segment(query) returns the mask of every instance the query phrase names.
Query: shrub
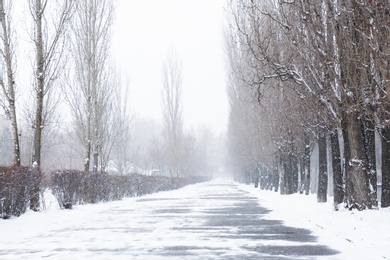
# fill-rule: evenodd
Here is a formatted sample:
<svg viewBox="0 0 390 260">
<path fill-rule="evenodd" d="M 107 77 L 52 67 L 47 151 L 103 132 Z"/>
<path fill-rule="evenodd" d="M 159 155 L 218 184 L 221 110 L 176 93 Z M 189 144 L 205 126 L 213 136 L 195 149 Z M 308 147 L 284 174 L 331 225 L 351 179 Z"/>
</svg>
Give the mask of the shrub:
<svg viewBox="0 0 390 260">
<path fill-rule="evenodd" d="M 109 175 L 104 172 L 86 172 L 74 170 L 63 170 L 51 173 L 51 186 L 53 193 L 57 199 L 59 204 L 62 209 L 71 209 L 74 205 L 88 203 L 94 203 L 118 200 L 128 197 L 135 196 L 140 196 L 160 191 L 170 190 L 182 187 L 189 184 L 201 181 L 201 179 L 193 177 L 189 178 L 173 178 L 161 176 L 148 176 L 137 174 L 118 176 Z"/>
<path fill-rule="evenodd" d="M 2 218 L 6 219 L 12 216 L 19 216 L 26 212 L 27 208 L 29 207 L 34 210 L 39 210 L 39 197 L 42 178 L 41 172 L 37 169 L 25 167 L 0 167 L 0 214 Z"/>
<path fill-rule="evenodd" d="M 52 173 L 50 177 L 51 187 L 52 191 L 58 202 L 61 209 L 71 209 L 73 205 L 77 204 L 77 203 L 80 198 L 80 192 L 81 194 L 80 185 L 83 180 L 83 172 L 75 170 L 65 170 L 63 171 L 57 171 Z"/>
<path fill-rule="evenodd" d="M 170 190 L 182 187 L 186 185 L 207 180 L 205 177 L 197 177 L 175 178 L 160 176 L 147 176 L 138 174 L 134 174 L 121 176 L 113 176 L 103 172 L 86 172 L 75 170 L 62 170 L 53 172 L 49 176 L 49 180 L 48 184 L 57 200 L 61 209 L 71 209 L 74 205 L 88 203 L 94 203 L 118 200 L 122 199 L 126 197 L 139 196 L 156 192 Z M 40 171 L 35 168 L 21 167 L 0 167 L 0 217 L 6 219 L 12 216 L 19 216 L 24 213 L 29 207 L 33 210 L 39 210 L 40 192 L 43 188 L 43 177 Z"/>
</svg>

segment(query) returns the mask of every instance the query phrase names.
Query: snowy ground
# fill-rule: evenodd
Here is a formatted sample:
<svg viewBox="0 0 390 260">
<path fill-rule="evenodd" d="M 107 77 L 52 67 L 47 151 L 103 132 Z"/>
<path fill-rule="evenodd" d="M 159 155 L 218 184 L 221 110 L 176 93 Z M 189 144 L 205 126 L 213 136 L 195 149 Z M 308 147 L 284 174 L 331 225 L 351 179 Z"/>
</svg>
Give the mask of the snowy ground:
<svg viewBox="0 0 390 260">
<path fill-rule="evenodd" d="M 153 194 L 138 198 L 129 198 L 122 201 L 93 205 L 78 206 L 73 210 L 61 210 L 50 198 L 46 198 L 47 208 L 43 213 L 29 212 L 20 217 L 9 220 L 0 220 L 0 259 L 35 259 L 39 258 L 60 259 L 79 259 L 83 258 L 104 259 L 189 259 L 390 259 L 390 209 L 385 209 L 361 212 L 353 211 L 345 211 L 333 212 L 331 203 L 318 205 L 313 196 L 296 195 L 282 196 L 274 192 L 264 191 L 229 181 L 216 180 L 208 183 L 192 185 L 178 190 Z M 282 225 L 282 220 L 287 226 Z"/>
<path fill-rule="evenodd" d="M 333 210 L 332 198 L 329 198 L 327 203 L 317 203 L 315 194 L 307 196 L 301 194 L 285 195 L 283 196 L 275 192 L 259 190 L 247 185 L 240 185 L 239 187 L 258 197 L 261 205 L 273 211 L 266 216 L 267 219 L 282 219 L 286 225 L 297 227 L 301 227 L 309 229 L 319 238 L 319 242 L 341 252 L 335 259 L 390 259 L 390 208 L 380 208 L 379 210 L 355 211 L 350 211 L 345 209 L 341 209 L 337 212 Z"/>
</svg>

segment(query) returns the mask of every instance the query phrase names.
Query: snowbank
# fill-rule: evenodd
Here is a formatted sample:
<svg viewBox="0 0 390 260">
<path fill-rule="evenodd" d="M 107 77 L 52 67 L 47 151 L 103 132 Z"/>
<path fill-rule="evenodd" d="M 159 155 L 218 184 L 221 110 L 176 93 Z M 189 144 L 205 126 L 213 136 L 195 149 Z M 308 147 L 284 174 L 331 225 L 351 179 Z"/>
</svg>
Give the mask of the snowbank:
<svg viewBox="0 0 390 260">
<path fill-rule="evenodd" d="M 381 208 L 378 210 L 370 210 L 362 211 L 342 209 L 338 211 L 334 211 L 333 206 L 333 198 L 328 198 L 328 203 L 317 203 L 316 195 L 304 195 L 300 194 L 282 195 L 276 192 L 257 189 L 252 186 L 240 184 L 240 188 L 249 192 L 259 198 L 261 205 L 273 211 L 266 217 L 269 219 L 276 219 L 283 220 L 286 225 L 309 229 L 319 238 L 319 242 L 327 245 L 332 248 L 341 252 L 340 259 L 390 259 L 390 208 Z"/>
</svg>

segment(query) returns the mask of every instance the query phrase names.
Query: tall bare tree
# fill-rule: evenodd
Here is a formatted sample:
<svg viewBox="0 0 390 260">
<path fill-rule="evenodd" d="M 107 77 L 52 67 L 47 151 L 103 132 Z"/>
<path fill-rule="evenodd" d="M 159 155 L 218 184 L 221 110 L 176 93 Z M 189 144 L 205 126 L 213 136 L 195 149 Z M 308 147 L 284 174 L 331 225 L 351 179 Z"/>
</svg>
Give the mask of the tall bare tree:
<svg viewBox="0 0 390 260">
<path fill-rule="evenodd" d="M 122 150 L 122 162 L 127 163 L 129 158 L 128 149 L 130 145 L 131 133 L 130 129 L 132 118 L 129 114 L 128 109 L 128 85 L 123 85 L 118 72 L 113 71 L 115 68 L 107 68 L 110 74 L 107 82 L 106 83 L 110 90 L 104 92 L 107 94 L 102 97 L 107 100 L 105 107 L 101 110 L 102 121 L 98 126 L 99 132 L 100 146 L 97 147 L 99 155 L 98 161 L 94 161 L 94 170 L 100 169 L 104 172 L 109 162 L 112 158 L 112 153 Z"/>
<path fill-rule="evenodd" d="M 182 102 L 182 86 L 183 82 L 182 77 L 182 67 L 177 53 L 172 49 L 170 49 L 163 64 L 162 73 L 162 87 L 163 85 L 162 96 L 163 128 L 163 134 L 165 139 L 167 160 L 168 168 L 170 175 L 178 177 L 180 174 L 182 148 L 183 126 L 183 117 L 182 113 L 183 109 Z"/>
<path fill-rule="evenodd" d="M 72 41 L 71 52 L 74 63 L 73 77 L 74 81 L 68 84 L 68 94 L 67 98 L 71 107 L 77 134 L 84 146 L 84 171 L 90 171 L 92 159 L 93 161 L 93 170 L 97 171 L 99 167 L 99 157 L 101 163 L 103 147 L 107 145 L 107 138 L 110 138 L 109 128 L 111 118 L 108 113 L 114 109 L 112 101 L 115 96 L 115 90 L 118 86 L 118 81 L 112 78 L 113 70 L 110 66 L 109 53 L 111 30 L 114 17 L 114 5 L 113 1 L 107 0 L 83 0 L 78 2 L 78 7 L 72 25 Z"/>
<path fill-rule="evenodd" d="M 54 1 L 44 0 L 29 0 L 29 7 L 33 22 L 33 31 L 30 36 L 35 46 L 35 65 L 34 69 L 35 77 L 35 82 L 34 86 L 35 98 L 34 136 L 32 161 L 34 166 L 40 167 L 41 163 L 42 134 L 46 121 L 44 109 L 46 101 L 45 98 L 52 91 L 57 79 L 63 71 L 62 63 L 62 59 L 64 51 L 65 32 L 69 21 L 73 14 L 75 7 L 75 0 L 58 0 Z"/>
<path fill-rule="evenodd" d="M 10 119 L 12 127 L 13 151 L 13 164 L 16 166 L 20 166 L 21 162 L 20 153 L 20 148 L 18 128 L 16 109 L 15 84 L 15 79 L 14 74 L 15 70 L 14 59 L 14 44 L 12 30 L 12 20 L 9 14 L 11 13 L 12 1 L 8 1 L 4 6 L 4 0 L 0 0 L 0 19 L 2 30 L 1 36 L 2 42 L 2 47 L 0 48 L 2 59 L 2 71 L 0 71 L 0 84 L 2 88 L 5 99 L 8 104 L 3 104 L 4 109 L 8 118 Z M 3 76 L 5 74 L 7 79 L 4 83 Z"/>
</svg>

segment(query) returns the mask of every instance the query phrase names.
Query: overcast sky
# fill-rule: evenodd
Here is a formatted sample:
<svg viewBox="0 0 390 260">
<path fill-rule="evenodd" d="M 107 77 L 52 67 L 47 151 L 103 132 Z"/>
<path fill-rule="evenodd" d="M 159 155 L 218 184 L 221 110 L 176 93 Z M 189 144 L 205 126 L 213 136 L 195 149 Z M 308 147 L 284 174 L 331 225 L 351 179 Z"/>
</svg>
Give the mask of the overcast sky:
<svg viewBox="0 0 390 260">
<path fill-rule="evenodd" d="M 224 54 L 222 38 L 222 26 L 224 18 L 224 11 L 223 7 L 225 0 L 124 0 L 119 0 L 114 28 L 114 36 L 112 44 L 114 53 L 118 60 L 120 68 L 130 81 L 130 106 L 135 116 L 149 117 L 161 120 L 161 98 L 162 64 L 168 48 L 175 48 L 182 61 L 183 81 L 183 98 L 184 120 L 185 127 L 189 128 L 204 125 L 208 126 L 218 133 L 225 132 L 228 112 L 224 66 Z"/>
</svg>

